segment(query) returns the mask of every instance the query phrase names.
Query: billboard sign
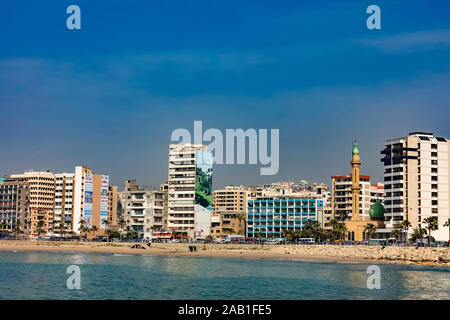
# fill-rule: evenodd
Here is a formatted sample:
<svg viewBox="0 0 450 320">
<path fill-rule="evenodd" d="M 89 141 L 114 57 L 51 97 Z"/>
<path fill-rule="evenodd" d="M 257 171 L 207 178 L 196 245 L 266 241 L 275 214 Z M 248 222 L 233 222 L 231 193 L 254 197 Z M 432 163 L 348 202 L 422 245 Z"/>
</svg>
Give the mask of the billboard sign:
<svg viewBox="0 0 450 320">
<path fill-rule="evenodd" d="M 194 237 L 204 237 L 210 235 L 210 224 L 212 205 L 212 182 L 213 160 L 213 156 L 211 152 L 196 150 L 196 173 L 195 196 L 195 230 Z"/>
<path fill-rule="evenodd" d="M 106 222 L 108 218 L 108 196 L 109 180 L 109 176 L 107 175 L 102 175 L 101 189 L 101 193 L 100 214 L 100 228 L 106 228 L 105 220 Z"/>
<path fill-rule="evenodd" d="M 92 213 L 93 191 L 93 174 L 87 173 L 86 173 L 84 179 L 85 192 L 84 193 L 84 206 L 83 219 L 85 222 L 85 226 L 88 227 L 92 227 Z"/>
<path fill-rule="evenodd" d="M 212 204 L 212 179 L 213 157 L 211 152 L 196 150 L 196 158 L 197 162 L 196 169 L 196 185 L 195 200 L 195 204 L 201 206 L 211 212 Z"/>
</svg>

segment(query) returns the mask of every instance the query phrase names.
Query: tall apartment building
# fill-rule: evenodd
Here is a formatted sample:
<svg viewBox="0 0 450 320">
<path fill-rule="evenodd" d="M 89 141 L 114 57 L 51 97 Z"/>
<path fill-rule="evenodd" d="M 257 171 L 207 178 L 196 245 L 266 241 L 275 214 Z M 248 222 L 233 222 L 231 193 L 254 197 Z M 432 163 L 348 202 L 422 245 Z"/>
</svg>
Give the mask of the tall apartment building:
<svg viewBox="0 0 450 320">
<path fill-rule="evenodd" d="M 426 226 L 423 219 L 432 216 L 438 217 L 438 230 L 431 233 L 437 241 L 445 241 L 449 239 L 449 229 L 443 225 L 449 218 L 450 179 L 449 172 L 449 144 L 446 138 L 435 136 L 431 133 L 413 132 L 406 137 L 387 140 L 384 148 L 380 153 L 384 155 L 381 160 L 384 164 L 385 202 L 385 216 L 391 221 L 386 227 L 397 228 L 400 221 L 407 220 L 411 223 L 413 228 Z"/>
<path fill-rule="evenodd" d="M 91 168 L 80 166 L 76 166 L 73 182 L 73 213 L 72 224 L 74 233 L 79 234 L 80 222 L 83 218 L 85 222 L 85 226 L 89 227 L 96 226 L 99 231 L 98 234 L 102 234 L 107 227 L 108 221 L 112 221 L 117 212 L 109 212 L 109 208 L 114 209 L 114 206 L 110 205 L 111 199 L 109 181 L 109 175 L 94 174 Z"/>
<path fill-rule="evenodd" d="M 332 183 L 331 188 L 331 202 L 332 216 L 337 219 L 341 217 L 346 216 L 349 220 L 352 216 L 352 175 L 347 175 L 343 176 L 331 176 Z M 370 184 L 370 176 L 362 175 L 360 177 L 360 188 L 361 186 L 359 201 L 359 215 L 364 220 L 369 219 L 369 213 L 371 202 L 371 198 L 370 193 L 371 189 Z"/>
<path fill-rule="evenodd" d="M 21 231 L 27 233 L 28 231 L 29 209 L 29 189 L 28 182 L 18 179 L 0 178 L 0 223 L 2 226 L 0 229 L 12 231 L 15 225 L 19 226 Z"/>
<path fill-rule="evenodd" d="M 28 222 L 28 228 L 32 233 L 36 231 L 39 221 L 42 221 L 42 228 L 45 233 L 51 233 L 55 230 L 53 224 L 54 218 L 55 196 L 55 175 L 50 172 L 40 172 L 30 171 L 22 174 L 12 174 L 11 178 L 28 182 L 29 187 L 30 213 L 30 218 Z"/>
<path fill-rule="evenodd" d="M 62 173 L 60 174 L 55 174 L 55 198 L 54 221 L 55 225 L 54 232 L 57 233 L 66 233 L 73 232 L 72 223 L 73 201 L 73 185 L 74 173 Z"/>
<path fill-rule="evenodd" d="M 215 237 L 222 237 L 231 234 L 238 234 L 245 235 L 245 222 L 247 206 L 247 195 L 249 192 L 245 187 L 241 186 L 240 187 L 234 186 L 227 186 L 222 190 L 217 190 L 213 191 L 213 204 L 212 213 L 215 218 L 211 220 L 216 222 L 214 227 L 211 228 L 211 235 Z"/>
<path fill-rule="evenodd" d="M 306 196 L 302 197 L 294 196 L 287 196 L 265 197 L 263 196 L 253 200 L 248 200 L 247 229 L 247 237 L 281 237 L 284 230 L 300 230 L 308 220 L 319 221 L 319 216 L 323 215 L 324 205 L 324 200 Z"/>
<path fill-rule="evenodd" d="M 160 190 L 149 190 L 141 187 L 136 184 L 136 180 L 125 180 L 125 189 L 122 195 L 122 204 L 124 211 L 124 217 L 126 225 L 139 233 L 141 237 L 148 239 L 152 238 L 153 233 L 166 230 L 167 226 L 167 218 L 164 205 L 165 199 L 165 192 Z"/>
<path fill-rule="evenodd" d="M 213 158 L 211 153 L 206 151 L 206 146 L 187 144 L 182 145 L 176 144 L 169 145 L 168 200 L 168 229 L 173 232 L 178 232 L 185 233 L 190 237 L 204 238 L 210 234 L 212 199 L 212 172 Z"/>
</svg>

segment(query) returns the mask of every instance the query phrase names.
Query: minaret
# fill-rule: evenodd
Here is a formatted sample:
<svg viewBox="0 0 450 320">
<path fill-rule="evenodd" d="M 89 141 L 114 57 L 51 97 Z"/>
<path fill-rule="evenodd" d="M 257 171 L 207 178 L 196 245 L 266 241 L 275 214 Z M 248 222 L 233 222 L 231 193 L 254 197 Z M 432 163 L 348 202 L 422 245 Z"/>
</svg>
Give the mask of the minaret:
<svg viewBox="0 0 450 320">
<path fill-rule="evenodd" d="M 360 186 L 360 167 L 361 163 L 356 141 L 354 143 L 352 154 L 352 160 L 350 163 L 352 167 L 352 188 L 351 186 L 352 194 L 352 216 L 351 221 L 360 221 L 359 210 L 359 200 L 361 187 Z"/>
</svg>

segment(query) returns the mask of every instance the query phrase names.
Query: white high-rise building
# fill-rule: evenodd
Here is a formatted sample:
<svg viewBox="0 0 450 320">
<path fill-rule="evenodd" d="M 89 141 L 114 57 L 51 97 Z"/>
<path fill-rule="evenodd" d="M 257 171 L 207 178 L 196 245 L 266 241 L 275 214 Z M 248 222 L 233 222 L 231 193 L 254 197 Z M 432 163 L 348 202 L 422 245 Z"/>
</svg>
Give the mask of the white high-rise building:
<svg viewBox="0 0 450 320">
<path fill-rule="evenodd" d="M 62 231 L 65 233 L 72 231 L 73 193 L 73 185 L 74 173 L 62 173 L 60 174 L 55 174 L 55 178 L 56 182 L 55 187 L 55 210 L 54 214 L 55 228 L 54 233 L 61 233 Z"/>
<path fill-rule="evenodd" d="M 413 132 L 406 137 L 388 140 L 382 153 L 385 156 L 381 159 L 384 163 L 385 203 L 385 216 L 388 229 L 398 228 L 398 224 L 403 220 L 407 220 L 412 224 L 412 228 L 422 227 L 426 228 L 427 224 L 423 220 L 434 215 L 438 220 L 438 230 L 432 232 L 432 236 L 438 241 L 449 241 L 449 229 L 443 225 L 449 218 L 449 197 L 450 193 L 449 158 L 449 144 L 447 138 L 437 137 L 431 133 Z"/>
<path fill-rule="evenodd" d="M 168 229 L 173 232 L 177 232 L 186 233 L 187 236 L 192 237 L 203 238 L 210 234 L 212 199 L 212 154 L 206 151 L 206 145 L 176 144 L 170 144 L 169 149 L 168 196 Z"/>
</svg>

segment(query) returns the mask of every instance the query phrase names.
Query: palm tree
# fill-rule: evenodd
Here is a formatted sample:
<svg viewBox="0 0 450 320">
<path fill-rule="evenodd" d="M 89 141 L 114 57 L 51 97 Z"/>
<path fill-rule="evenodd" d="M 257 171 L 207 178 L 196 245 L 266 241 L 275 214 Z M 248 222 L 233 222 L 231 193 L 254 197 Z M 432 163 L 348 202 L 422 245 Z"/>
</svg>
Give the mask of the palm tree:
<svg viewBox="0 0 450 320">
<path fill-rule="evenodd" d="M 437 217 L 428 217 L 423 221 L 427 224 L 428 234 L 428 244 L 430 247 L 431 239 L 431 231 L 437 230 L 438 228 L 438 221 Z"/>
<path fill-rule="evenodd" d="M 110 240 L 112 234 L 112 230 L 108 229 L 106 229 L 105 232 L 105 234 L 108 240 Z"/>
<path fill-rule="evenodd" d="M 420 239 L 420 242 L 423 243 L 423 239 L 427 232 L 425 228 L 418 227 L 418 228 L 413 229 L 413 233 L 411 237 L 411 239 L 414 243 L 417 239 Z"/>
<path fill-rule="evenodd" d="M 338 237 L 339 240 L 343 240 L 345 238 L 345 234 L 347 230 L 346 225 L 341 223 L 336 226 L 336 233 Z"/>
<path fill-rule="evenodd" d="M 53 220 L 52 223 L 53 232 L 55 232 L 56 228 L 55 228 L 59 221 L 59 227 L 61 225 L 61 221 Z"/>
<path fill-rule="evenodd" d="M 122 218 L 120 218 L 118 222 L 118 225 L 123 229 L 125 225 L 125 220 Z"/>
<path fill-rule="evenodd" d="M 282 237 L 285 237 L 288 242 L 289 242 L 293 241 L 294 237 L 295 237 L 294 232 L 293 230 L 289 230 L 287 229 L 282 231 Z"/>
<path fill-rule="evenodd" d="M 84 238 L 86 239 L 88 230 L 89 230 L 89 228 L 85 226 L 85 222 L 84 220 L 80 220 L 79 224 L 80 226 L 78 230 L 79 230 L 81 234 L 84 234 Z"/>
<path fill-rule="evenodd" d="M 257 237 L 259 243 L 261 244 L 262 234 L 262 233 L 263 232 L 259 231 L 256 237 Z"/>
<path fill-rule="evenodd" d="M 376 234 L 376 231 L 377 229 L 375 225 L 371 223 L 368 223 L 365 227 L 363 231 L 367 233 L 367 237 L 368 241 Z"/>
<path fill-rule="evenodd" d="M 444 227 L 449 227 L 449 240 L 450 238 L 450 218 L 444 223 Z"/>
<path fill-rule="evenodd" d="M 324 238 L 325 242 L 328 242 L 329 240 L 333 240 L 335 235 L 335 232 L 331 230 L 324 230 Z"/>
<path fill-rule="evenodd" d="M 30 233 L 31 227 L 31 223 L 32 223 L 30 219 L 29 218 L 26 222 L 28 232 L 26 233 Z"/>
<path fill-rule="evenodd" d="M 245 229 L 245 220 L 246 216 L 243 214 L 237 214 L 236 217 L 238 219 L 239 223 L 239 232 L 242 228 L 241 229 L 242 221 L 244 221 L 244 231 Z"/>
<path fill-rule="evenodd" d="M 93 238 L 95 233 L 95 232 L 99 230 L 98 229 L 96 226 L 93 226 L 90 230 L 92 233 Z"/>
<path fill-rule="evenodd" d="M 132 228 L 131 230 L 130 226 L 127 226 L 125 230 L 126 234 L 127 239 L 128 238 L 131 237 L 132 233 Z"/>
<path fill-rule="evenodd" d="M 402 232 L 401 231 L 397 229 L 393 229 L 391 232 L 391 236 L 395 238 L 396 240 L 397 241 L 398 241 L 398 237 L 400 236 Z"/>
<path fill-rule="evenodd" d="M 399 225 L 403 229 L 404 233 L 404 238 L 405 244 L 407 244 L 408 236 L 409 227 L 411 227 L 411 223 L 407 220 L 403 220 Z"/>
<path fill-rule="evenodd" d="M 37 222 L 35 230 L 38 235 L 39 238 L 40 234 L 44 233 L 45 231 L 43 227 L 45 226 L 43 225 L 45 225 L 43 220 L 41 220 Z"/>
<path fill-rule="evenodd" d="M 64 224 L 60 223 L 59 226 L 59 234 L 63 236 L 65 236 L 63 235 L 67 232 L 65 232 L 65 228 Z"/>
<path fill-rule="evenodd" d="M 13 227 L 13 230 L 16 234 L 16 239 L 17 239 L 19 234 L 22 232 L 20 227 L 21 223 L 20 219 L 19 221 L 18 219 L 16 223 Z"/>
<path fill-rule="evenodd" d="M 318 221 L 308 220 L 305 224 L 303 228 L 308 237 L 309 237 L 316 239 L 314 240 L 320 242 L 320 239 L 323 233 L 323 231 Z"/>
<path fill-rule="evenodd" d="M 334 218 L 335 219 L 330 220 L 328 223 L 329 226 L 331 226 L 331 229 L 333 232 L 336 231 L 336 230 L 338 226 L 339 222 L 338 220 Z"/>
</svg>

